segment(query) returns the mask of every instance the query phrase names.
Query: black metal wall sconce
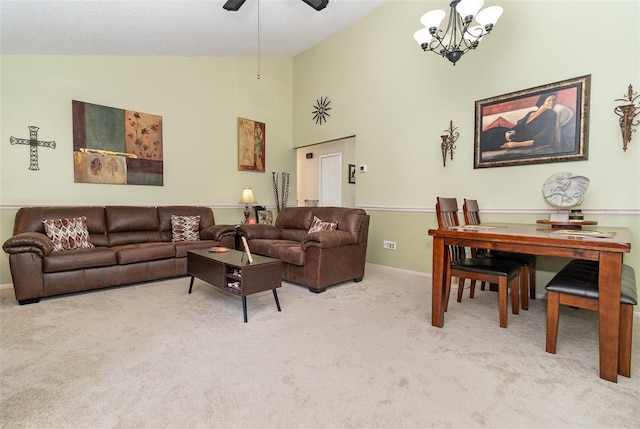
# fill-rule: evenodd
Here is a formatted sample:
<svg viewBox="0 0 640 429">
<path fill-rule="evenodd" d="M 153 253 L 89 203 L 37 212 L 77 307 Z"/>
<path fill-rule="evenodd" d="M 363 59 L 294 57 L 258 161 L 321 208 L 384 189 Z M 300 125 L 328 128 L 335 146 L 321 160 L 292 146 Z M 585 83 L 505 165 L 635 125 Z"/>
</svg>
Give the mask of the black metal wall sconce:
<svg viewBox="0 0 640 429">
<path fill-rule="evenodd" d="M 634 118 L 640 114 L 640 102 L 636 102 L 640 96 L 635 92 L 634 92 L 631 84 L 629 84 L 627 98 L 617 99 L 614 101 L 622 101 L 622 104 L 614 108 L 614 112 L 619 116 L 619 122 L 621 130 L 623 142 L 623 150 L 626 151 L 628 144 L 631 140 L 632 132 L 637 131 L 631 128 L 640 124 L 640 119 L 634 122 Z"/>
<path fill-rule="evenodd" d="M 441 144 L 441 148 L 443 159 L 443 166 L 447 167 L 446 166 L 447 153 L 449 155 L 451 160 L 453 160 L 455 147 L 456 149 L 455 143 L 459 137 L 459 133 L 455 130 L 458 128 L 453 126 L 452 119 L 450 122 L 449 128 L 444 130 L 445 134 L 441 136 L 442 140 Z"/>
</svg>

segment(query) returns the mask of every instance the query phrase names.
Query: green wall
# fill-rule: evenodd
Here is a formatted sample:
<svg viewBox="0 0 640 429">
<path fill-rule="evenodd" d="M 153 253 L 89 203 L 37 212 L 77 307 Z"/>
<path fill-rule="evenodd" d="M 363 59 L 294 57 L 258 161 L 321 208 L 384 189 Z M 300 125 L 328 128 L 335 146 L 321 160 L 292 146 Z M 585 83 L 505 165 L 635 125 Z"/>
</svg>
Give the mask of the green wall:
<svg viewBox="0 0 640 429">
<path fill-rule="evenodd" d="M 623 152 L 617 116 L 613 112 L 617 98 L 624 96 L 630 82 L 640 91 L 640 1 L 529 1 L 507 2 L 488 1 L 485 5 L 502 4 L 504 11 L 492 34 L 484 38 L 477 50 L 469 52 L 454 66 L 434 53 L 424 53 L 411 36 L 420 27 L 419 18 L 430 9 L 445 7 L 442 1 L 391 1 L 351 26 L 294 58 L 294 145 L 299 146 L 355 134 L 357 165 L 366 164 L 369 172 L 357 175 L 356 204 L 372 213 L 368 261 L 414 271 L 431 272 L 431 240 L 426 231 L 437 226 L 434 210 L 436 196 L 458 197 L 478 199 L 485 218 L 528 223 L 547 217 L 551 209 L 542 198 L 541 186 L 550 175 L 565 171 L 587 176 L 592 182 L 581 207 L 588 218 L 604 226 L 630 226 L 635 241 L 640 235 L 640 138 L 637 133 L 628 150 Z M 588 160 L 569 162 L 480 169 L 473 169 L 475 101 L 584 75 L 591 75 Z M 452 119 L 460 134 L 454 158 L 443 167 L 439 138 Z M 331 118 L 320 127 L 312 121 L 310 106 L 322 95 L 332 100 Z M 559 262 L 542 260 L 540 283 L 556 269 Z M 635 249 L 623 259 L 640 273 L 640 251 Z M 396 251 L 382 250 L 384 239 L 398 242 Z M 585 27 L 597 16 L 597 28 L 585 32 Z"/>
<path fill-rule="evenodd" d="M 550 213 L 539 192 L 546 177 L 566 170 L 589 177 L 592 182 L 582 206 L 586 216 L 602 225 L 631 227 L 635 242 L 640 235 L 640 136 L 636 133 L 627 151 L 623 153 L 614 100 L 625 95 L 630 82 L 640 91 L 640 3 L 636 1 L 533 1 L 501 2 L 487 1 L 487 5 L 502 3 L 505 11 L 493 33 L 482 41 L 477 51 L 466 54 L 455 67 L 432 53 L 423 53 L 413 39 L 421 15 L 431 9 L 445 7 L 442 1 L 393 0 L 339 33 L 294 58 L 261 58 L 261 80 L 256 80 L 257 60 L 248 58 L 0 56 L 0 242 L 10 236 L 16 208 L 26 205 L 101 204 L 201 204 L 213 207 L 218 223 L 237 223 L 241 218 L 240 189 L 251 185 L 260 204 L 274 206 L 270 171 L 288 171 L 292 176 L 290 205 L 295 203 L 296 154 L 294 148 L 355 135 L 357 165 L 368 164 L 368 172 L 357 174 L 356 205 L 372 213 L 368 262 L 424 273 L 431 272 L 431 240 L 426 231 L 436 225 L 434 208 L 436 195 L 479 199 L 485 220 L 534 222 Z M 474 101 L 588 74 L 592 75 L 588 161 L 479 169 L 473 170 Z M 162 115 L 164 128 L 165 180 L 164 187 L 73 184 L 71 105 L 72 99 Z M 239 116 L 267 123 L 267 174 L 237 172 L 237 120 Z M 10 136 L 28 137 L 28 125 L 40 126 L 39 139 L 56 140 L 58 148 L 40 150 L 40 172 L 28 171 L 28 148 L 8 145 Z M 439 137 L 452 119 L 460 134 L 454 159 L 442 167 Z M 331 99 L 330 120 L 318 126 L 312 119 L 312 106 L 322 96 Z M 541 260 L 539 284 L 557 268 L 558 260 Z M 6 254 L 0 255 L 0 284 L 11 283 Z M 640 253 L 634 247 L 624 260 L 640 272 Z M 382 240 L 397 241 L 397 251 L 382 250 Z"/>
<path fill-rule="evenodd" d="M 242 188 L 247 185 L 252 187 L 259 204 L 274 206 L 271 171 L 287 171 L 295 177 L 296 151 L 292 149 L 292 58 L 261 58 L 261 80 L 256 79 L 257 60 L 252 58 L 113 57 L 65 56 L 1 56 L 0 61 L 0 243 L 11 235 L 15 209 L 28 205 L 164 205 L 173 204 L 204 205 L 213 207 L 217 223 L 240 223 L 243 207 L 238 204 Z M 71 100 L 152 113 L 163 116 L 164 186 L 111 185 L 74 183 Z M 237 128 L 238 116 L 266 123 L 266 173 L 237 171 Z M 29 171 L 29 147 L 9 145 L 10 136 L 29 137 L 28 125 L 40 126 L 38 139 L 56 141 L 56 149 L 39 149 L 39 171 Z M 11 283 L 7 254 L 0 254 L 0 284 Z M 296 196 L 295 179 L 290 194 Z"/>
</svg>

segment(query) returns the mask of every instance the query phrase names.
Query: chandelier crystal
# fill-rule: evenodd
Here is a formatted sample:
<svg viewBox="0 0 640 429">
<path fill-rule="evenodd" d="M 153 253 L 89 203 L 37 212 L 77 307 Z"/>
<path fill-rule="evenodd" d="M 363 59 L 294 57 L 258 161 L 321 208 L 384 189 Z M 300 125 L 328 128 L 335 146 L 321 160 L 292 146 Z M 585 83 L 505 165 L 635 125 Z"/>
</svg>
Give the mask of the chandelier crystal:
<svg viewBox="0 0 640 429">
<path fill-rule="evenodd" d="M 481 10 L 485 0 L 453 0 L 450 4 L 450 12 L 447 26 L 443 32 L 439 27 L 446 14 L 444 10 L 433 10 L 426 13 L 421 17 L 420 21 L 424 27 L 414 33 L 414 38 L 426 53 L 430 51 L 448 59 L 455 66 L 456 62 L 467 52 L 472 49 L 476 49 L 483 37 L 490 33 L 504 10 L 498 6 L 491 6 Z M 475 16 L 477 25 L 471 25 Z"/>
</svg>

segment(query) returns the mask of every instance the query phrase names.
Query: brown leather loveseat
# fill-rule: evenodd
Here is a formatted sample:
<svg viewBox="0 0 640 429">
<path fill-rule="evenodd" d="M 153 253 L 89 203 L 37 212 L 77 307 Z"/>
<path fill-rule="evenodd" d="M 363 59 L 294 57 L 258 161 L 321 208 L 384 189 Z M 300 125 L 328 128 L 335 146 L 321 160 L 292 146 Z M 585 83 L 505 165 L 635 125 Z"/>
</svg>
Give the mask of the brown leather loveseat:
<svg viewBox="0 0 640 429">
<path fill-rule="evenodd" d="M 102 207 L 90 206 L 84 207 L 28 207 L 19 209 L 15 217 L 13 235 L 3 244 L 3 248 L 8 254 L 15 295 L 20 304 L 37 302 L 43 297 L 186 275 L 188 250 L 220 246 L 234 248 L 236 228 L 228 225 L 215 225 L 213 213 L 209 207 L 181 206 L 149 207 L 135 206 L 110 206 Z M 76 248 L 68 243 L 76 244 L 73 238 L 64 237 L 65 243 L 70 250 L 54 250 L 54 245 L 60 246 L 60 240 L 51 240 L 46 233 L 43 221 L 76 219 L 86 217 L 86 228 L 80 228 L 90 239 L 81 243 L 87 248 Z M 186 228 L 180 221 L 189 222 Z"/>
<path fill-rule="evenodd" d="M 307 286 L 310 291 L 317 293 L 325 291 L 327 286 L 351 280 L 358 282 L 362 280 L 365 268 L 369 221 L 369 217 L 364 210 L 338 207 L 288 207 L 281 210 L 274 225 L 256 224 L 241 225 L 238 229 L 238 235 L 246 237 L 251 252 L 282 260 L 283 264 L 283 279 L 292 282 Z M 325 230 L 309 233 L 314 218 L 326 223 L 336 224 L 336 230 Z"/>
</svg>

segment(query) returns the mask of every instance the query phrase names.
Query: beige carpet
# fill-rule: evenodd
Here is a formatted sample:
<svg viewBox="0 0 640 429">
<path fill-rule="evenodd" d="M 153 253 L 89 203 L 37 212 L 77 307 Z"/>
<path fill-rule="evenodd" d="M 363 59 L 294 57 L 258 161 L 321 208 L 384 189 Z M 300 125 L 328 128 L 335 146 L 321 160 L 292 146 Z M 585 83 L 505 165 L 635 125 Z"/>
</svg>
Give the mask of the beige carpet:
<svg viewBox="0 0 640 429">
<path fill-rule="evenodd" d="M 278 291 L 283 312 L 278 313 L 271 292 L 248 297 L 249 324 L 243 324 L 241 300 L 196 280 L 193 293 L 188 295 L 188 277 L 49 299 L 34 305 L 18 306 L 10 289 L 0 289 L 1 400 L 0 428 L 514 428 L 638 428 L 640 424 L 640 322 L 636 313 L 632 378 L 619 377 L 617 385 L 598 378 L 597 313 L 567 308 L 561 314 L 557 356 L 544 353 L 545 300 L 532 301 L 530 311 L 510 316 L 508 329 L 499 329 L 496 293 L 478 292 L 475 300 L 452 301 L 443 329 L 430 326 L 430 281 L 427 277 L 369 264 L 363 283 L 346 283 L 316 296 L 300 286 L 285 283 Z"/>
</svg>

